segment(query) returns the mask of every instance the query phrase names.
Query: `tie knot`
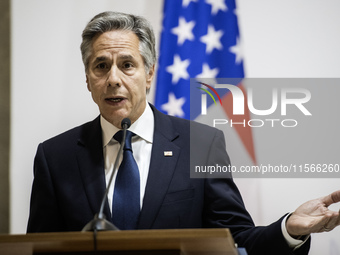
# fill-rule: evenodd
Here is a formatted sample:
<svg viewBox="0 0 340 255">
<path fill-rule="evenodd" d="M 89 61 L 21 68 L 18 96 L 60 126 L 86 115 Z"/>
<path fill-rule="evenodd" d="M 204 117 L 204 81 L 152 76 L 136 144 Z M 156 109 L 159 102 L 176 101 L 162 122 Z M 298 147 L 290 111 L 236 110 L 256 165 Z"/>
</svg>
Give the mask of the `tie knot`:
<svg viewBox="0 0 340 255">
<path fill-rule="evenodd" d="M 136 135 L 132 132 L 128 130 L 127 129 L 126 134 L 124 150 L 131 150 L 132 152 L 131 140 L 132 136 Z M 123 136 L 123 130 L 121 130 L 119 131 L 115 134 L 113 138 L 116 140 L 120 143 L 122 142 Z"/>
</svg>

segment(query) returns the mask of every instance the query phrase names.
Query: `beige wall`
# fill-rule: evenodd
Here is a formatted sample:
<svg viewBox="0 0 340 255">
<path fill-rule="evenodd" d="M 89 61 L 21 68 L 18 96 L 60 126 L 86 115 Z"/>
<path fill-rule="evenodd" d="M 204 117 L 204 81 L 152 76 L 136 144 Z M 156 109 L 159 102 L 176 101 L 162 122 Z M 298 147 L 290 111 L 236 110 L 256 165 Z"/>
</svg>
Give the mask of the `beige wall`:
<svg viewBox="0 0 340 255">
<path fill-rule="evenodd" d="M 10 46 L 10 7 L 9 0 L 2 0 L 0 3 L 0 121 L 0 192 L 0 233 L 8 233 L 9 227 L 9 184 L 8 180 L 9 172 L 9 146 L 10 106 Z"/>
</svg>

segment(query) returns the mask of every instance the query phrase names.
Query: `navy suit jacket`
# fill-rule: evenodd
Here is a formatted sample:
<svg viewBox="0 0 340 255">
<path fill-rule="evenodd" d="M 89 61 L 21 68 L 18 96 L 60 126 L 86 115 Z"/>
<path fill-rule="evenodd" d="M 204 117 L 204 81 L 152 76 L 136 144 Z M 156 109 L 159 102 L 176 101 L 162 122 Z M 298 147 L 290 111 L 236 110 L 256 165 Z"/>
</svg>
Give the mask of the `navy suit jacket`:
<svg viewBox="0 0 340 255">
<path fill-rule="evenodd" d="M 309 241 L 294 253 L 287 245 L 281 231 L 281 220 L 265 227 L 255 227 L 253 222 L 244 205 L 239 191 L 231 178 L 218 179 L 208 178 L 190 178 L 190 164 L 194 166 L 229 165 L 230 161 L 226 151 L 223 133 L 216 129 L 200 124 L 162 114 L 151 105 L 155 119 L 155 131 L 148 179 L 137 229 L 205 228 L 229 228 L 235 240 L 241 247 L 245 247 L 249 254 L 307 254 L 309 249 Z M 35 159 L 34 168 L 34 180 L 32 188 L 30 214 L 27 232 L 79 231 L 91 220 L 98 211 L 106 186 L 105 182 L 102 137 L 99 117 L 94 120 L 48 140 L 39 145 Z M 104 212 L 108 219 L 112 218 L 107 202 Z M 164 151 L 172 151 L 173 156 L 164 157 Z"/>
</svg>

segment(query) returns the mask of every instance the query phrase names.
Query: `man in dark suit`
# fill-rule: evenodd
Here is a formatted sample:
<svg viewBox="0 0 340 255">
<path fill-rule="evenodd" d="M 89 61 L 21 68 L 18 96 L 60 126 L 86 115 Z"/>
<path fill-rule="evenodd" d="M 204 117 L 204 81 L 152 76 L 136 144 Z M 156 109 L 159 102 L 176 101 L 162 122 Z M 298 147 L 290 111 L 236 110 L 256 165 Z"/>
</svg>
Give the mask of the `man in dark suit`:
<svg viewBox="0 0 340 255">
<path fill-rule="evenodd" d="M 79 231 L 91 220 L 98 211 L 109 177 L 114 170 L 113 165 L 119 147 L 118 143 L 113 137 L 121 127 L 121 123 L 124 118 L 129 118 L 133 125 L 128 129 L 136 135 L 132 139 L 132 150 L 139 170 L 138 205 L 140 209 L 137 223 L 133 228 L 142 229 L 194 228 L 230 228 L 235 241 L 241 246 L 246 248 L 249 254 L 308 254 L 310 239 L 309 234 L 315 232 L 329 231 L 339 225 L 339 213 L 328 210 L 327 206 L 340 200 L 340 192 L 336 192 L 326 197 L 310 201 L 298 208 L 294 213 L 284 216 L 276 222 L 266 227 L 256 227 L 244 206 L 241 196 L 230 175 L 225 178 L 190 178 L 190 167 L 216 165 L 229 166 L 230 162 L 226 151 L 223 133 L 216 129 L 196 123 L 162 114 L 146 101 L 146 93 L 150 88 L 154 73 L 156 58 L 154 36 L 150 24 L 141 17 L 119 13 L 108 12 L 97 15 L 89 22 L 84 31 L 81 49 L 86 72 L 87 86 L 100 110 L 100 116 L 94 120 L 48 140 L 39 145 L 35 160 L 30 215 L 27 232 Z M 110 188 L 104 212 L 108 220 L 115 220 L 115 196 L 118 192 L 115 188 L 116 184 Z"/>
</svg>

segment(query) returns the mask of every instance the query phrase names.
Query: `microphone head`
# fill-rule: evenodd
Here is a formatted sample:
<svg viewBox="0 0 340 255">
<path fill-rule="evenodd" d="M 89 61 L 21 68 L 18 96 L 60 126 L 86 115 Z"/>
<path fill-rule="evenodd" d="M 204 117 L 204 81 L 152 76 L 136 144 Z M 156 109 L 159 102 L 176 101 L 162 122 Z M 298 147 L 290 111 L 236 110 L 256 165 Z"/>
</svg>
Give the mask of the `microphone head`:
<svg viewBox="0 0 340 255">
<path fill-rule="evenodd" d="M 128 129 L 131 125 L 131 120 L 128 118 L 124 118 L 121 123 L 121 127 L 124 129 Z"/>
</svg>

